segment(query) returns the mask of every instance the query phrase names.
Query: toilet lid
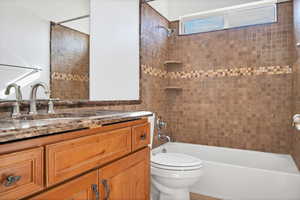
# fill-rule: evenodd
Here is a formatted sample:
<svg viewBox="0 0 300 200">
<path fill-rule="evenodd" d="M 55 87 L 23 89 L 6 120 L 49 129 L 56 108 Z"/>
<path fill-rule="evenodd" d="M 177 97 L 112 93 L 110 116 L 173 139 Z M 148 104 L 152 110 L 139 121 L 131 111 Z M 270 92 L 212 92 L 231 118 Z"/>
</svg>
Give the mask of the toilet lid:
<svg viewBox="0 0 300 200">
<path fill-rule="evenodd" d="M 157 153 L 159 154 L 152 155 L 151 160 L 152 163 L 156 165 L 166 166 L 173 167 L 181 168 L 192 167 L 198 167 L 202 165 L 202 161 L 197 158 L 185 154 L 177 153 Z"/>
</svg>

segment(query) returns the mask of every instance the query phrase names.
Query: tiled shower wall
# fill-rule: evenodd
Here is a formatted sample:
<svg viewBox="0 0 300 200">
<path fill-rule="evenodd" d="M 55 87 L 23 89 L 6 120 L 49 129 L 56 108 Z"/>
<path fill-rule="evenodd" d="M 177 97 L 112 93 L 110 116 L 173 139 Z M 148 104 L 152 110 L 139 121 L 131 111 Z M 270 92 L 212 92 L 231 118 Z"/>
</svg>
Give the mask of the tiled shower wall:
<svg viewBox="0 0 300 200">
<path fill-rule="evenodd" d="M 292 76 L 291 72 L 293 49 L 293 22 L 292 15 L 293 11 L 292 2 L 278 4 L 278 23 L 262 25 L 183 36 L 174 35 L 169 40 L 169 59 L 183 61 L 182 67 L 177 67 L 176 71 L 184 71 L 184 75 L 169 80 L 169 85 L 183 87 L 182 91 L 167 92 L 167 119 L 169 123 L 170 133 L 177 141 L 202 144 L 264 151 L 268 152 L 289 153 L 291 144 Z M 178 31 L 178 22 L 172 22 L 170 26 Z"/>
<path fill-rule="evenodd" d="M 51 24 L 51 90 L 51 94 L 52 98 L 66 99 L 70 100 L 75 99 L 89 99 L 89 35 L 69 28 L 64 26 L 55 24 Z"/>
<path fill-rule="evenodd" d="M 294 101 L 293 114 L 300 114 L 300 47 L 296 47 L 296 52 L 294 66 L 294 74 L 293 72 L 294 78 L 294 88 L 293 86 Z M 295 44 L 300 42 L 300 0 L 294 0 L 294 28 L 295 40 Z M 295 130 L 293 133 L 293 156 L 297 163 L 300 169 L 300 132 Z"/>
</svg>

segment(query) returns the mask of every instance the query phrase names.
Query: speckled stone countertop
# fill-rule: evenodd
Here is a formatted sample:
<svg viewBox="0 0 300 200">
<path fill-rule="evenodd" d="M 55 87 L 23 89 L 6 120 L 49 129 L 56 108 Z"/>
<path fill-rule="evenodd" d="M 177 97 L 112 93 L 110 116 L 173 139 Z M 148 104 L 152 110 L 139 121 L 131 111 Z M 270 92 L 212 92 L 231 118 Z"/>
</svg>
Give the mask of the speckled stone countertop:
<svg viewBox="0 0 300 200">
<path fill-rule="evenodd" d="M 119 111 L 97 110 L 91 110 L 83 111 L 81 110 L 76 112 L 60 113 L 50 115 L 46 114 L 42 114 L 34 116 L 25 115 L 17 119 L 13 119 L 7 118 L 0 119 L 0 144 L 3 143 L 40 136 L 50 135 L 56 133 L 88 128 L 98 127 L 104 124 L 114 123 L 138 119 L 143 117 L 152 116 L 152 112 L 142 111 Z"/>
</svg>

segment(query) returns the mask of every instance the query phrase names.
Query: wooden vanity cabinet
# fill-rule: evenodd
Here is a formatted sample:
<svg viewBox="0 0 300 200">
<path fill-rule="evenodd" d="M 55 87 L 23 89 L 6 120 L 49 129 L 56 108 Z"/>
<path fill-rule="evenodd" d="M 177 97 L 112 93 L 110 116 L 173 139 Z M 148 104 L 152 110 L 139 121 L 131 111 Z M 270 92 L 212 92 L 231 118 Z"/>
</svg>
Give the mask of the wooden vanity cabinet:
<svg viewBox="0 0 300 200">
<path fill-rule="evenodd" d="M 117 161 L 109 165 L 104 167 L 99 170 L 99 177 L 100 193 L 102 194 L 100 199 L 103 200 L 149 200 L 149 195 L 150 178 L 149 180 L 150 172 L 150 165 L 149 148 L 146 148 L 131 155 Z"/>
<path fill-rule="evenodd" d="M 121 123 L 85 130 L 66 133 L 1 145 L 0 146 L 0 200 L 14 200 L 21 199 L 44 200 L 149 200 L 150 174 L 150 151 L 148 145 L 150 142 L 150 127 L 147 118 L 133 121 Z"/>
<path fill-rule="evenodd" d="M 0 156 L 0 200 L 8 200 L 19 199 L 25 196 L 30 195 L 42 190 L 44 188 L 43 175 L 43 171 L 44 167 L 43 164 L 43 148 L 41 147 L 14 153 L 12 153 Z"/>
<path fill-rule="evenodd" d="M 137 125 L 132 127 L 132 151 L 135 151 L 146 146 L 150 143 L 150 124 L 148 123 L 144 123 L 146 124 Z"/>
<path fill-rule="evenodd" d="M 94 135 L 66 141 L 46 146 L 46 168 L 47 186 L 50 186 L 60 182 L 84 172 L 99 166 L 103 164 L 130 153 L 131 151 L 131 127 L 129 127 Z"/>
<path fill-rule="evenodd" d="M 97 171 L 93 171 L 74 180 L 68 182 L 57 187 L 53 189 L 31 198 L 31 200 L 98 200 L 99 193 L 98 178 L 98 173 Z"/>
</svg>

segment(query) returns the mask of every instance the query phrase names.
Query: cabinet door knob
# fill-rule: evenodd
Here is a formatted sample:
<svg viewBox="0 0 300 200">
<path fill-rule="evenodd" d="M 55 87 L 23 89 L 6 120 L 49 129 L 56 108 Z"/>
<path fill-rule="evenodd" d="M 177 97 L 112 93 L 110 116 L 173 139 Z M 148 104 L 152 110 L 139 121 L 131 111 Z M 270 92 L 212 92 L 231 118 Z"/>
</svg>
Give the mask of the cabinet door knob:
<svg viewBox="0 0 300 200">
<path fill-rule="evenodd" d="M 96 184 L 92 184 L 92 189 L 95 194 L 95 200 L 100 200 L 99 196 L 98 185 Z"/>
<path fill-rule="evenodd" d="M 147 134 L 145 133 L 141 135 L 140 138 L 141 140 L 145 140 L 147 138 Z"/>
<path fill-rule="evenodd" d="M 104 185 L 105 195 L 104 200 L 109 200 L 110 193 L 110 189 L 109 185 L 108 180 L 104 179 L 102 181 L 103 187 Z"/>
<path fill-rule="evenodd" d="M 4 184 L 5 187 L 9 187 L 13 185 L 18 182 L 21 178 L 21 176 L 8 176 L 5 181 Z"/>
</svg>

